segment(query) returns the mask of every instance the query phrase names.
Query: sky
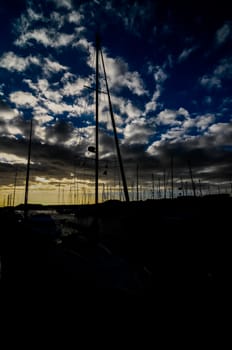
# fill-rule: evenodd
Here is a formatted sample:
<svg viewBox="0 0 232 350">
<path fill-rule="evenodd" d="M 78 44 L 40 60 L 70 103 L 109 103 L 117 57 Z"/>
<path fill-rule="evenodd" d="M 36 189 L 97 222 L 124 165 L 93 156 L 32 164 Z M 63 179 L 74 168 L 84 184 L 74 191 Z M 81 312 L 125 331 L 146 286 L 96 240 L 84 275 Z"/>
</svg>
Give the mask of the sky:
<svg viewBox="0 0 232 350">
<path fill-rule="evenodd" d="M 232 147 L 232 54 L 232 16 L 228 2 L 149 0 L 145 1 L 105 0 L 86 1 L 68 0 L 0 1 L 0 205 L 23 203 L 24 198 L 28 145 L 31 118 L 33 123 L 30 175 L 29 201 L 39 203 L 87 203 L 94 202 L 95 154 L 89 151 L 89 146 L 95 147 L 95 81 L 96 61 L 95 36 L 99 33 L 121 153 L 130 199 L 158 198 L 164 196 L 164 187 L 170 195 L 171 173 L 174 180 L 174 196 L 191 193 L 191 171 L 198 193 L 206 194 L 216 191 L 231 191 L 232 173 L 231 159 Z M 99 107 L 99 191 L 100 201 L 112 198 L 124 199 L 107 98 L 102 65 L 100 60 Z"/>
</svg>

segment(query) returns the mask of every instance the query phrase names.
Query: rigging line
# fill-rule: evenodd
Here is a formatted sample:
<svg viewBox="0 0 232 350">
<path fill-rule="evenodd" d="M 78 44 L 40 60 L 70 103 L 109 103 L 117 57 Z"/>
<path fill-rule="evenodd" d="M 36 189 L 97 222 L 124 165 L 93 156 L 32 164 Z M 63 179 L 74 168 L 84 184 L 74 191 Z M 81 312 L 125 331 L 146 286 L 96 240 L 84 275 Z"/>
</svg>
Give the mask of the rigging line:
<svg viewBox="0 0 232 350">
<path fill-rule="evenodd" d="M 111 118 L 114 134 L 116 147 L 117 151 L 118 158 L 121 172 L 122 179 L 124 191 L 126 201 L 129 202 L 129 196 L 126 181 L 123 165 L 120 151 L 119 146 L 117 135 L 115 122 L 114 119 L 112 105 L 109 90 L 105 67 L 104 63 L 103 56 L 101 48 L 100 47 L 100 52 L 103 69 L 106 87 L 107 92 L 108 96 L 108 100 Z"/>
<path fill-rule="evenodd" d="M 98 175 L 99 167 L 99 156 L 98 151 L 99 153 L 98 145 L 99 143 L 98 136 L 99 108 L 98 104 L 99 100 L 98 101 L 98 96 L 99 90 L 98 92 L 99 86 L 99 56 L 100 44 L 100 40 L 98 35 L 96 35 L 96 76 L 95 74 L 96 79 L 96 83 L 95 102 L 95 110 L 96 116 L 95 114 L 96 121 L 95 140 L 96 144 L 95 157 L 95 204 L 98 204 L 98 189 L 99 173 Z"/>
</svg>

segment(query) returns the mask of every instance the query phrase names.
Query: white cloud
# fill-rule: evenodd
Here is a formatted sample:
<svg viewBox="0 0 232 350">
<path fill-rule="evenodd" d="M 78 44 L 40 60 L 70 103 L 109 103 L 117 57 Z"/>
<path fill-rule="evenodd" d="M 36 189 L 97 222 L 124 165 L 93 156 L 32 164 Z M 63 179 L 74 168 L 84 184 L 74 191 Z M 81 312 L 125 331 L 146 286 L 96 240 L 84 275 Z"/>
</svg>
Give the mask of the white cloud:
<svg viewBox="0 0 232 350">
<path fill-rule="evenodd" d="M 148 62 L 148 73 L 153 75 L 156 85 L 156 87 L 151 100 L 145 105 L 145 114 L 150 112 L 154 112 L 156 109 L 158 104 L 157 101 L 161 95 L 161 94 L 163 90 L 163 84 L 166 80 L 168 78 L 168 74 L 166 73 L 164 68 L 158 65 L 154 66 L 152 63 Z M 166 65 L 165 63 L 164 66 Z"/>
<path fill-rule="evenodd" d="M 43 66 L 44 71 L 48 73 L 48 74 L 51 73 L 55 73 L 69 69 L 67 68 L 69 67 L 60 64 L 59 62 L 52 60 L 48 58 L 45 58 L 45 64 L 47 65 Z"/>
<path fill-rule="evenodd" d="M 205 114 L 207 115 L 203 115 L 197 116 L 193 118 L 188 118 L 183 122 L 183 126 L 187 133 L 187 130 L 193 128 L 197 128 L 199 132 L 200 131 L 205 131 L 209 126 L 211 124 L 215 121 L 215 116 L 210 114 Z"/>
<path fill-rule="evenodd" d="M 38 29 L 35 29 L 22 34 L 20 36 L 15 42 L 16 45 L 24 47 L 24 46 L 29 45 L 29 47 L 32 43 L 30 42 L 33 40 L 40 44 L 45 46 L 46 47 L 58 48 L 67 46 L 74 40 L 75 36 L 74 34 L 58 33 L 56 29 L 54 28 L 42 28 Z"/>
<path fill-rule="evenodd" d="M 47 123 L 55 119 L 54 118 L 54 117 L 51 116 L 47 114 L 38 114 L 34 113 L 34 118 L 32 118 L 38 122 L 38 124 L 42 125 Z"/>
<path fill-rule="evenodd" d="M 47 100 L 50 100 L 54 102 L 58 103 L 62 100 L 63 96 L 61 92 L 59 90 L 51 89 L 49 87 L 50 85 L 48 80 L 46 79 L 38 79 L 37 83 L 33 83 L 32 81 L 28 79 L 24 79 L 24 83 L 25 81 L 31 89 L 37 94 L 38 102 L 42 102 L 42 103 Z M 36 108 L 42 108 L 37 106 L 36 106 Z M 40 112 L 43 113 L 45 112 Z"/>
<path fill-rule="evenodd" d="M 72 9 L 72 0 L 48 0 L 54 3 L 57 7 L 58 8 L 65 8 L 69 10 Z"/>
<path fill-rule="evenodd" d="M 211 125 L 208 130 L 208 134 L 211 136 L 213 136 L 214 144 L 223 146 L 228 145 L 232 146 L 232 123 L 217 123 L 212 125 Z"/>
<path fill-rule="evenodd" d="M 0 161 L 1 163 L 14 164 L 27 164 L 27 159 L 22 157 L 19 157 L 13 154 L 5 153 L 1 152 L 0 155 Z"/>
<path fill-rule="evenodd" d="M 145 109 L 145 114 L 149 112 L 154 112 L 156 110 L 157 106 L 157 101 L 160 96 L 160 92 L 159 89 L 156 91 L 155 91 L 152 97 L 152 100 L 147 103 L 146 102 Z"/>
<path fill-rule="evenodd" d="M 123 97 L 111 96 L 112 98 L 111 97 L 114 110 L 114 105 L 120 112 L 120 114 L 126 114 L 128 118 L 127 118 L 126 122 L 130 122 L 128 121 L 135 119 L 133 118 L 139 117 L 142 115 L 142 111 L 137 107 L 133 104 L 131 100 L 122 98 Z"/>
<path fill-rule="evenodd" d="M 145 118 L 141 117 L 142 118 L 137 118 L 132 121 L 130 122 L 132 123 L 127 124 L 124 130 L 124 136 L 127 141 L 127 143 L 132 144 L 147 144 L 149 140 L 149 138 L 154 132 L 154 130 L 149 124 Z"/>
<path fill-rule="evenodd" d="M 27 69 L 31 64 L 40 65 L 40 61 L 37 57 L 29 56 L 24 58 L 17 55 L 14 52 L 10 51 L 3 54 L 0 58 L 0 67 L 4 68 L 10 71 L 16 71 L 21 72 Z"/>
<path fill-rule="evenodd" d="M 170 129 L 165 133 L 161 135 L 161 139 L 162 141 L 171 140 L 176 142 L 176 141 L 180 140 L 185 136 L 185 132 L 184 128 L 180 127 L 174 127 Z"/>
<path fill-rule="evenodd" d="M 223 133 L 227 132 L 229 124 L 227 123 L 218 123 L 211 125 L 209 128 L 209 132 L 213 134 L 225 134 Z M 230 126 L 231 128 L 231 125 Z"/>
<path fill-rule="evenodd" d="M 83 15 L 81 14 L 77 11 L 73 11 L 69 13 L 68 14 L 68 20 L 70 23 L 74 23 L 75 25 L 80 24 L 81 20 L 83 19 Z"/>
<path fill-rule="evenodd" d="M 46 140 L 46 126 L 43 126 L 40 118 L 38 117 L 33 118 L 38 121 L 39 121 L 39 126 L 38 124 L 33 127 L 34 134 L 41 142 L 45 142 Z M 49 121 L 47 117 L 47 121 L 45 116 L 40 117 L 45 121 L 46 120 L 46 122 Z"/>
<path fill-rule="evenodd" d="M 130 71 L 127 63 L 123 59 L 119 58 L 114 59 L 109 57 L 105 53 L 104 58 L 104 62 L 105 64 L 107 77 L 109 81 L 110 88 L 120 92 L 122 88 L 127 88 L 134 94 L 139 96 L 149 93 L 144 89 L 144 84 L 141 77 L 137 71 L 132 72 Z"/>
<path fill-rule="evenodd" d="M 66 112 L 70 114 L 72 117 L 81 115 L 85 110 L 84 108 L 74 104 L 73 105 L 65 103 L 57 103 L 53 101 L 49 100 L 45 100 L 44 99 L 43 104 L 48 110 L 48 113 L 52 113 L 55 115 L 57 115 L 62 114 Z"/>
<path fill-rule="evenodd" d="M 8 108 L 2 108 L 0 103 L 0 120 L 9 121 L 14 119 L 19 116 L 19 111 L 18 113 L 17 109 L 13 109 L 6 107 Z"/>
<path fill-rule="evenodd" d="M 232 30 L 232 25 L 230 21 L 229 23 L 225 23 L 222 27 L 217 30 L 215 37 L 216 44 L 217 46 L 221 45 L 225 42 L 226 42 L 229 37 L 231 36 Z"/>
<path fill-rule="evenodd" d="M 220 61 L 220 64 L 216 67 L 214 71 L 214 75 L 218 77 L 218 78 L 225 79 L 231 79 L 232 77 L 232 58 L 230 57 L 225 59 L 224 59 Z"/>
<path fill-rule="evenodd" d="M 177 125 L 181 125 L 182 123 L 179 119 L 178 121 L 178 117 L 183 116 L 181 117 L 187 118 L 189 114 L 188 115 L 188 111 L 181 107 L 179 110 L 174 110 L 166 109 L 160 112 L 157 117 L 156 119 L 156 123 L 158 124 L 174 126 Z"/>
<path fill-rule="evenodd" d="M 168 74 L 165 71 L 164 67 L 159 66 L 159 65 L 154 66 L 151 62 L 148 62 L 148 72 L 149 74 L 153 74 L 154 79 L 156 83 L 157 84 L 161 86 L 166 79 L 168 78 Z M 164 66 L 167 64 L 165 62 Z"/>
<path fill-rule="evenodd" d="M 13 125 L 8 124 L 7 126 L 6 124 L 6 128 L 8 135 L 20 135 L 22 134 L 22 130 L 21 130 L 17 127 Z"/>
<path fill-rule="evenodd" d="M 214 76 L 209 76 L 205 75 L 201 78 L 200 79 L 200 84 L 204 87 L 208 89 L 216 88 L 220 88 L 221 86 L 221 81 L 218 77 Z"/>
<path fill-rule="evenodd" d="M 198 48 L 196 46 L 191 48 L 185 49 L 183 50 L 179 56 L 177 60 L 180 63 L 186 60 L 191 54 L 193 52 Z"/>
<path fill-rule="evenodd" d="M 82 78 L 78 78 L 73 82 L 66 82 L 66 83 L 61 91 L 62 94 L 66 96 L 76 96 L 80 94 L 83 90 L 86 90 L 85 86 L 86 84 L 86 79 Z"/>
<path fill-rule="evenodd" d="M 204 130 L 208 128 L 210 124 L 212 124 L 215 120 L 215 116 L 213 115 L 201 115 L 203 116 L 198 116 L 196 119 L 196 124 L 197 128 L 198 128 L 203 131 Z"/>
<path fill-rule="evenodd" d="M 205 75 L 199 80 L 201 85 L 209 89 L 214 88 L 221 88 L 222 86 L 222 80 L 227 80 L 232 78 L 232 57 L 227 57 L 229 58 L 222 59 L 215 69 L 211 75 Z"/>
<path fill-rule="evenodd" d="M 17 106 L 22 106 L 25 108 L 32 108 L 37 105 L 37 98 L 30 93 L 28 92 L 21 91 L 17 91 L 15 92 L 10 94 L 10 100 Z"/>
<path fill-rule="evenodd" d="M 154 76 L 155 80 L 158 84 L 162 84 L 168 77 L 168 76 L 161 67 L 157 66 L 155 68 Z"/>
</svg>

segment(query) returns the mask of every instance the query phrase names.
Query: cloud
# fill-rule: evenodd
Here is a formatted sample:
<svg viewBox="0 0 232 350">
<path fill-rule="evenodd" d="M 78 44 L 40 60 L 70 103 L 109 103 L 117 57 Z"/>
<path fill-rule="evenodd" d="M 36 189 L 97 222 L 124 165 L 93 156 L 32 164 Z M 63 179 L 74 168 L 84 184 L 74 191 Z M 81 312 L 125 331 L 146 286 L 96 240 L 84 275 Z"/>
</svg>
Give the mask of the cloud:
<svg viewBox="0 0 232 350">
<path fill-rule="evenodd" d="M 5 121 L 5 122 L 7 121 L 14 120 L 19 114 L 19 112 L 15 109 L 10 108 L 4 101 L 0 100 L 0 121 L 1 119 Z"/>
<path fill-rule="evenodd" d="M 215 121 L 215 116 L 210 114 L 205 114 L 207 115 L 203 115 L 197 116 L 193 118 L 187 118 L 183 123 L 183 127 L 184 127 L 186 132 L 190 129 L 194 128 L 198 129 L 199 132 L 206 130 L 209 126 L 211 124 Z"/>
<path fill-rule="evenodd" d="M 197 48 L 196 45 L 195 47 L 187 48 L 189 49 L 184 49 L 179 56 L 177 60 L 179 64 L 180 63 L 186 60 Z"/>
<path fill-rule="evenodd" d="M 152 73 L 155 81 L 156 83 L 157 84 L 161 86 L 168 77 L 168 75 L 165 71 L 164 68 L 158 65 L 155 66 L 150 63 L 148 65 L 148 73 Z"/>
<path fill-rule="evenodd" d="M 122 58 L 118 58 L 114 59 L 105 54 L 104 57 L 104 62 L 105 64 L 107 77 L 110 85 L 110 89 L 116 92 L 121 92 L 122 88 L 126 88 L 130 90 L 134 94 L 139 96 L 144 95 L 148 93 L 144 86 L 144 84 L 139 72 L 135 71 L 129 71 L 128 63 L 125 62 Z"/>
<path fill-rule="evenodd" d="M 30 93 L 30 92 L 21 91 L 18 91 L 11 93 L 10 96 L 9 95 L 11 102 L 13 102 L 16 106 L 21 107 L 28 108 L 32 108 L 37 105 L 37 98 Z"/>
<path fill-rule="evenodd" d="M 189 114 L 188 115 L 188 111 L 181 107 L 177 110 L 173 110 L 167 109 L 164 110 L 159 113 L 156 118 L 156 123 L 159 124 L 166 125 L 170 126 L 181 125 L 182 121 L 180 120 L 187 118 Z"/>
<path fill-rule="evenodd" d="M 54 3 L 55 4 L 57 8 L 66 8 L 68 10 L 72 9 L 72 0 L 49 0 L 49 1 Z"/>
<path fill-rule="evenodd" d="M 37 57 L 29 56 L 24 58 L 15 54 L 15 53 L 11 51 L 3 54 L 0 58 L 0 67 L 3 68 L 4 68 L 10 71 L 16 71 L 20 72 L 24 71 L 32 64 L 36 65 L 40 65 L 40 61 Z"/>
<path fill-rule="evenodd" d="M 27 164 L 27 158 L 25 157 L 26 158 L 19 157 L 13 154 L 6 153 L 0 152 L 0 162 L 2 163 L 13 164 L 17 163 L 18 164 Z"/>
<path fill-rule="evenodd" d="M 63 71 L 65 71 L 69 68 L 66 66 L 62 65 L 58 62 L 50 59 L 46 57 L 45 58 L 45 66 L 43 66 L 43 69 L 45 73 L 49 75 L 51 73 L 57 73 Z"/>
<path fill-rule="evenodd" d="M 232 57 L 228 57 L 230 58 L 225 58 L 221 60 L 219 64 L 215 69 L 213 75 L 221 79 L 231 79 L 232 77 Z"/>
<path fill-rule="evenodd" d="M 141 30 L 150 19 L 152 15 L 154 10 L 154 6 L 153 2 L 149 1 L 137 2 L 139 1 L 131 2 L 119 1 L 121 2 L 112 2 L 110 8 L 108 5 L 108 11 L 111 11 L 112 15 L 119 18 L 122 22 L 126 30 L 134 35 L 141 37 Z"/>
<path fill-rule="evenodd" d="M 46 131 L 46 135 L 48 142 L 57 143 L 63 143 L 69 139 L 74 129 L 72 123 L 68 121 L 62 120 L 57 120 L 55 123 L 49 126 L 47 126 Z"/>
<path fill-rule="evenodd" d="M 39 28 L 41 29 L 36 29 L 29 31 L 28 31 L 24 34 L 23 34 L 15 41 L 15 45 L 24 47 L 25 45 L 31 46 L 33 41 L 34 41 L 46 47 L 57 48 L 59 48 L 67 46 L 75 39 L 75 34 L 57 33 L 57 31 L 53 28 Z"/>
<path fill-rule="evenodd" d="M 148 147 L 147 152 L 150 156 L 156 159 L 158 168 L 170 167 L 170 158 L 173 157 L 174 161 L 174 168 L 175 176 L 189 177 L 188 168 L 188 160 L 190 160 L 193 168 L 193 173 L 198 175 L 203 179 L 205 178 L 208 182 L 210 178 L 218 178 L 227 180 L 232 169 L 231 168 L 229 160 L 231 157 L 231 152 L 227 150 L 225 146 L 226 144 L 231 145 L 232 127 L 227 123 L 222 123 L 218 124 L 214 124 L 210 126 L 207 133 L 200 135 L 193 135 L 188 138 L 175 137 L 175 132 L 178 135 L 179 130 L 175 128 L 171 130 L 160 140 L 154 142 Z"/>
<path fill-rule="evenodd" d="M 145 109 L 145 114 L 149 113 L 150 112 L 154 112 L 156 110 L 157 106 L 157 100 L 159 99 L 160 95 L 160 89 L 157 89 L 154 93 L 152 97 L 151 102 L 150 100 L 147 104 L 146 102 Z"/>
<path fill-rule="evenodd" d="M 230 123 L 218 123 L 211 125 L 209 128 L 209 135 L 214 137 L 214 143 L 219 146 L 219 145 L 223 147 L 224 146 L 228 145 L 232 146 L 232 124 Z"/>
<path fill-rule="evenodd" d="M 231 37 L 232 31 L 232 22 L 227 22 L 229 23 L 225 23 L 222 27 L 217 30 L 215 37 L 215 41 L 217 46 L 219 46 L 223 44 Z"/>
<path fill-rule="evenodd" d="M 152 74 L 156 84 L 156 88 L 154 92 L 151 100 L 145 104 L 145 114 L 150 113 L 148 112 L 153 112 L 157 109 L 158 105 L 158 103 L 157 102 L 161 95 L 163 90 L 163 85 L 166 80 L 169 76 L 168 75 L 165 71 L 164 67 L 158 66 L 159 65 L 154 66 L 151 62 L 148 62 L 148 74 Z M 166 65 L 165 63 L 164 66 Z"/>
<path fill-rule="evenodd" d="M 33 119 L 37 121 L 39 125 L 47 124 L 47 123 L 52 121 L 53 119 L 54 121 L 54 117 L 51 116 L 47 114 L 36 114 Z"/>
<path fill-rule="evenodd" d="M 127 144 L 148 144 L 149 138 L 153 133 L 154 135 L 154 127 L 148 123 L 146 119 L 144 117 L 140 117 L 133 120 L 128 124 L 126 126 L 124 130 L 124 137 L 126 141 Z"/>
<path fill-rule="evenodd" d="M 120 113 L 121 116 L 126 115 L 127 119 L 126 118 L 125 122 L 130 122 L 128 121 L 135 119 L 133 118 L 140 117 L 142 114 L 142 110 L 135 105 L 132 100 L 121 97 L 120 97 L 113 95 L 111 97 L 114 111 Z"/>
<path fill-rule="evenodd" d="M 65 83 L 61 91 L 61 93 L 65 96 L 76 96 L 80 95 L 82 91 L 86 91 L 86 86 L 85 88 L 87 78 L 76 78 L 75 81 L 70 82 L 68 81 Z"/>
<path fill-rule="evenodd" d="M 16 46 L 23 47 L 31 46 L 37 44 L 43 45 L 44 47 L 57 49 L 66 47 L 79 38 L 78 35 L 84 28 L 81 24 L 83 16 L 79 11 L 73 10 L 71 1 L 56 2 L 54 1 L 57 7 L 58 11 L 51 11 L 49 15 L 43 6 L 39 5 L 35 2 L 29 2 L 26 10 L 14 24 L 14 33 L 18 35 L 14 43 Z M 73 25 L 73 30 L 70 35 L 70 30 L 67 31 L 66 24 Z M 60 7 L 66 7 L 67 13 L 60 9 Z M 63 27 L 64 31 L 61 30 Z"/>
<path fill-rule="evenodd" d="M 204 76 L 200 78 L 200 81 L 199 79 L 201 85 L 206 88 L 209 89 L 217 88 L 221 88 L 222 84 L 221 86 L 221 79 L 215 76 L 211 76 L 205 75 Z"/>
<path fill-rule="evenodd" d="M 81 23 L 81 22 L 84 17 L 81 13 L 80 15 L 80 12 L 76 11 L 73 11 L 69 12 L 67 16 L 68 20 L 68 22 L 73 23 L 76 25 Z"/>
<path fill-rule="evenodd" d="M 219 63 L 216 67 L 211 75 L 205 75 L 199 79 L 200 84 L 204 87 L 208 89 L 219 88 L 221 88 L 223 80 L 228 80 L 232 78 L 232 58 L 228 56 L 228 58 L 221 59 Z"/>
</svg>

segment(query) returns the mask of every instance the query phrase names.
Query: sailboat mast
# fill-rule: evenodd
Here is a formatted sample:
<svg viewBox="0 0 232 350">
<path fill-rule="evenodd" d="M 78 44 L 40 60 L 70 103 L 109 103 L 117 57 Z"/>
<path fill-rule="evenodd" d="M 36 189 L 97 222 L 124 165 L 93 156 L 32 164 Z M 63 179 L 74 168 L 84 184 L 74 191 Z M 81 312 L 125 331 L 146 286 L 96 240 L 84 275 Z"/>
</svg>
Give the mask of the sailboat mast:
<svg viewBox="0 0 232 350">
<path fill-rule="evenodd" d="M 17 177 L 17 167 L 16 169 L 14 183 L 13 199 L 13 208 L 15 205 L 15 197 L 16 191 Z"/>
<path fill-rule="evenodd" d="M 171 199 L 175 198 L 174 197 L 174 189 L 173 174 L 173 155 L 171 155 Z"/>
<path fill-rule="evenodd" d="M 196 190 L 195 183 L 193 179 L 192 169 L 190 160 L 188 160 L 189 171 L 190 175 L 191 182 L 192 184 L 193 196 L 196 197 Z"/>
<path fill-rule="evenodd" d="M 96 146 L 95 153 L 95 204 L 98 204 L 98 189 L 99 169 L 99 139 L 98 135 L 99 119 L 99 103 L 98 99 L 99 87 L 99 56 L 100 40 L 98 35 L 96 35 L 96 84 L 95 95 L 96 103 L 95 108 L 96 108 L 95 112 L 96 116 L 95 115 L 96 120 L 95 141 L 96 143 L 95 148 Z"/>
<path fill-rule="evenodd" d="M 129 195 L 126 180 L 124 171 L 123 164 L 120 152 L 119 143 L 118 141 L 116 127 L 113 112 L 111 100 L 109 90 L 108 84 L 105 67 L 104 63 L 103 56 L 101 48 L 100 47 L 100 51 L 103 69 L 105 82 L 106 86 L 107 93 L 111 119 L 112 123 L 115 141 L 117 153 L 120 169 L 123 185 L 125 198 L 128 203 L 129 201 Z"/>
<path fill-rule="evenodd" d="M 28 192 L 29 182 L 30 164 L 31 150 L 32 132 L 32 119 L 31 117 L 30 126 L 30 134 L 29 138 L 28 155 L 27 168 L 26 179 L 25 192 L 24 209 L 24 216 L 25 220 L 27 218 L 28 210 Z"/>
</svg>

